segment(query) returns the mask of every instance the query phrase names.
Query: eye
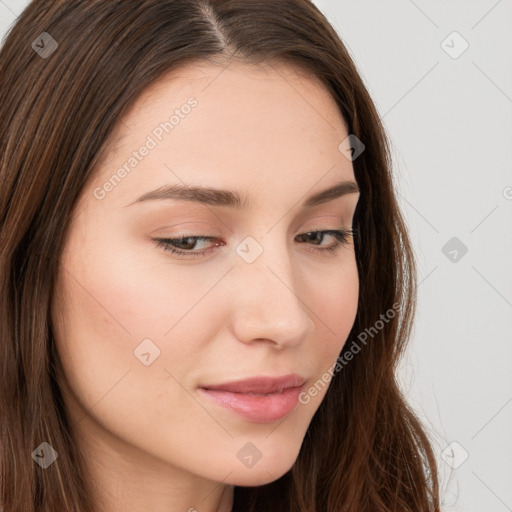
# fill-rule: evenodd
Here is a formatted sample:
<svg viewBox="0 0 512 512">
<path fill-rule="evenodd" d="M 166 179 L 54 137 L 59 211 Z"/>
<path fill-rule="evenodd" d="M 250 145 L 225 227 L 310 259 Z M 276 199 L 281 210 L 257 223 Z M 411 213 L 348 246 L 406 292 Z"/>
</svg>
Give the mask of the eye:
<svg viewBox="0 0 512 512">
<path fill-rule="evenodd" d="M 352 230 L 345 229 L 341 230 L 329 230 L 308 232 L 297 236 L 296 238 L 306 239 L 312 240 L 313 244 L 323 248 L 313 248 L 312 251 L 322 252 L 326 251 L 332 254 L 337 252 L 342 246 L 349 245 L 353 232 Z M 321 246 L 322 245 L 316 241 L 323 240 L 326 235 L 334 237 L 334 243 L 326 247 Z"/>
<path fill-rule="evenodd" d="M 185 236 L 187 237 L 173 238 L 159 238 L 153 239 L 154 243 L 165 250 L 177 255 L 186 257 L 187 258 L 192 258 L 200 256 L 204 256 L 212 252 L 213 248 L 200 251 L 193 251 L 198 241 L 213 241 L 218 239 L 216 237 L 202 236 Z M 216 243 L 215 247 L 222 245 L 221 243 Z"/>
<path fill-rule="evenodd" d="M 226 244 L 217 237 L 199 235 L 195 236 L 185 236 L 174 238 L 154 238 L 153 241 L 157 246 L 178 256 L 185 258 L 192 258 L 203 257 L 213 252 L 215 248 Z M 308 243 L 316 247 L 308 249 L 316 253 L 336 254 L 343 246 L 348 246 L 353 235 L 353 229 L 341 229 L 339 230 L 324 230 L 307 232 L 296 236 L 295 239 L 301 243 Z M 216 241 L 213 247 L 198 251 L 196 245 L 199 242 L 211 242 Z M 333 238 L 334 242 L 327 246 L 320 244 L 328 236 Z"/>
</svg>

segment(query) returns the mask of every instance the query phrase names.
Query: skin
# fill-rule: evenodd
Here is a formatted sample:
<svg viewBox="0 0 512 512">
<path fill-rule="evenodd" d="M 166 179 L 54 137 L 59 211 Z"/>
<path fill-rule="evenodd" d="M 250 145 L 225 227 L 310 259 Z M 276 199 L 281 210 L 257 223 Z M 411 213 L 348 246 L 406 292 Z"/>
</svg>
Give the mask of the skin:
<svg viewBox="0 0 512 512">
<path fill-rule="evenodd" d="M 306 390 L 334 365 L 352 327 L 357 312 L 358 276 L 352 238 L 334 254 L 315 253 L 315 239 L 300 243 L 296 237 L 308 231 L 351 228 L 359 193 L 352 193 L 307 210 L 300 207 L 302 200 L 343 180 L 355 181 L 352 164 L 337 147 L 349 135 L 336 103 L 320 83 L 285 65 L 258 67 L 232 62 L 226 70 L 209 62 L 184 66 L 146 89 L 125 116 L 92 179 L 82 189 L 66 237 L 52 307 L 52 322 L 64 373 L 64 398 L 81 449 L 85 452 L 92 483 L 105 512 L 166 511 L 230 512 L 234 485 L 259 486 L 278 479 L 290 469 L 297 458 L 305 433 L 327 390 L 327 385 L 306 404 L 300 404 L 282 420 L 270 423 L 255 423 L 199 394 L 199 386 L 263 375 L 274 376 L 297 373 L 307 378 Z M 171 182 L 235 190 L 248 196 L 251 207 L 244 211 L 170 199 L 133 203 L 141 195 Z M 101 200 L 93 195 L 146 140 L 147 136 L 192 96 L 199 104 Z M 187 260 L 154 245 L 151 238 L 200 235 L 215 236 L 223 245 L 198 240 L 191 252 L 214 248 L 210 254 Z M 234 250 L 247 235 L 257 241 L 264 251 L 250 265 Z M 160 349 L 160 355 L 146 367 L 133 353 L 147 337 Z M 262 455 L 251 468 L 242 463 L 236 453 L 250 441 Z M 316 242 L 322 247 L 333 246 L 336 238 L 326 234 Z"/>
</svg>

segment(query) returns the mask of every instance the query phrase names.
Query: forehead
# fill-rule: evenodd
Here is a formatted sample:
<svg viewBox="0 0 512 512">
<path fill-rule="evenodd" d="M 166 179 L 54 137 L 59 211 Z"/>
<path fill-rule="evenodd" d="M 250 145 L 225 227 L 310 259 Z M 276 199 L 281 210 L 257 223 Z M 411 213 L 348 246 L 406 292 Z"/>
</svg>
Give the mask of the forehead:
<svg viewBox="0 0 512 512">
<path fill-rule="evenodd" d="M 176 69 L 148 87 L 136 100 L 120 121 L 100 167 L 95 184 L 102 184 L 124 166 L 126 175 L 109 195 L 109 200 L 127 203 L 145 190 L 171 182 L 183 181 L 189 184 L 211 184 L 247 189 L 256 184 L 290 193 L 303 187 L 311 186 L 331 170 L 332 179 L 327 184 L 339 179 L 353 179 L 352 163 L 340 154 L 338 146 L 348 134 L 338 106 L 321 82 L 297 68 L 282 63 L 261 66 L 232 63 L 225 67 L 209 63 L 194 63 Z M 152 148 L 144 155 L 133 155 L 145 146 Z"/>
</svg>

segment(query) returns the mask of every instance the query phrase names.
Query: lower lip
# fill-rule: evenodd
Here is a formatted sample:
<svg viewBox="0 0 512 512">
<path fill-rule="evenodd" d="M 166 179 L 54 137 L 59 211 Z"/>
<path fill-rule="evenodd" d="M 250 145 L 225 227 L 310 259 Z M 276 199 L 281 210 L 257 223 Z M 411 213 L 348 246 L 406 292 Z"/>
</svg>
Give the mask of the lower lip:
<svg viewBox="0 0 512 512">
<path fill-rule="evenodd" d="M 280 420 L 289 414 L 296 406 L 298 402 L 298 398 L 303 386 L 300 387 L 288 388 L 279 393 L 267 395 L 255 395 L 199 388 L 200 391 L 208 396 L 222 406 L 229 408 L 253 422 L 262 423 L 268 423 Z"/>
</svg>

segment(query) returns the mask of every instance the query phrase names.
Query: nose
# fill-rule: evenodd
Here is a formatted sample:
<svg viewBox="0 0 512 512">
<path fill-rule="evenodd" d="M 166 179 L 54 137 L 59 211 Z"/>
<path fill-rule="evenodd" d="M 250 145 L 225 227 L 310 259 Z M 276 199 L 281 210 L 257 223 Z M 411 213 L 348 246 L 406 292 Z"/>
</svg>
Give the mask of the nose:
<svg viewBox="0 0 512 512">
<path fill-rule="evenodd" d="M 280 350 L 298 345 L 314 330 L 313 312 L 308 305 L 307 289 L 300 286 L 300 277 L 297 269 L 293 269 L 293 263 L 286 247 L 271 247 L 268 241 L 262 253 L 251 264 L 241 260 L 236 263 L 231 275 L 230 289 L 232 293 L 233 323 L 234 334 L 241 341 L 248 344 L 265 342 Z"/>
</svg>

